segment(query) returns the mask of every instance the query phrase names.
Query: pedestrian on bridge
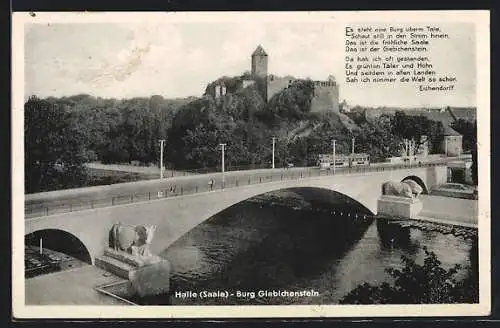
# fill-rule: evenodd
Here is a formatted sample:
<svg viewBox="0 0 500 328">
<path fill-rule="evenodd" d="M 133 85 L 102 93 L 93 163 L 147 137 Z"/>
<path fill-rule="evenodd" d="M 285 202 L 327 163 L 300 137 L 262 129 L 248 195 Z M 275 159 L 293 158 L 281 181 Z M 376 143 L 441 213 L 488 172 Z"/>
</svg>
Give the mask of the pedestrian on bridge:
<svg viewBox="0 0 500 328">
<path fill-rule="evenodd" d="M 212 179 L 214 178 L 210 179 L 208 184 L 209 184 L 210 191 L 214 190 L 213 189 L 214 183 L 214 179 Z"/>
</svg>

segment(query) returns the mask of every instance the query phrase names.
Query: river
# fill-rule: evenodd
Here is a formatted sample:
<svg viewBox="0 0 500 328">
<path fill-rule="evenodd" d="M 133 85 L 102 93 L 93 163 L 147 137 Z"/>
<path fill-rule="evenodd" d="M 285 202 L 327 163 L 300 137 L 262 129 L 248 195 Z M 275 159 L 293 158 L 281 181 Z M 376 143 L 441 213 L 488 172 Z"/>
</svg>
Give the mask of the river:
<svg viewBox="0 0 500 328">
<path fill-rule="evenodd" d="M 316 203 L 292 192 L 282 195 L 269 195 L 238 204 L 204 222 L 178 240 L 160 254 L 171 262 L 173 272 L 171 282 L 172 294 L 143 300 L 142 304 L 202 305 L 303 304 L 338 304 L 341 299 L 358 285 L 366 282 L 375 285 L 392 279 L 384 269 L 402 267 L 401 255 L 405 255 L 418 261 L 424 258 L 424 246 L 435 253 L 446 269 L 460 263 L 464 268 L 469 267 L 469 252 L 473 241 L 460 237 L 410 228 L 409 238 L 405 243 L 391 244 L 383 243 L 377 229 L 376 220 L 369 216 L 367 210 L 358 204 L 346 204 L 342 202 Z M 285 291 L 298 292 L 303 291 L 303 295 L 275 297 L 271 291 Z M 199 297 L 208 293 L 216 297 Z M 465 268 L 458 275 L 465 276 Z M 218 297 L 227 292 L 228 297 Z"/>
</svg>

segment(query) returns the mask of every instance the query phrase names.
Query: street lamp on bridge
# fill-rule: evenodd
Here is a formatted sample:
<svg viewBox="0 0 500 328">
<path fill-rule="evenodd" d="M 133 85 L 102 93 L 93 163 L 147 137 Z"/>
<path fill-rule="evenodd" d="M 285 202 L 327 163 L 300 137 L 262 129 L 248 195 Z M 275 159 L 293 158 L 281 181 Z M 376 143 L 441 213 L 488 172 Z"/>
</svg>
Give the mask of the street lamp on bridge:
<svg viewBox="0 0 500 328">
<path fill-rule="evenodd" d="M 274 170 L 275 166 L 275 145 L 276 137 L 272 137 L 272 167 Z"/>
<path fill-rule="evenodd" d="M 160 143 L 160 178 L 163 179 L 164 171 L 163 159 L 164 147 L 165 140 L 163 139 L 159 141 Z"/>
<path fill-rule="evenodd" d="M 224 143 L 220 143 L 219 146 L 221 146 L 221 154 L 222 160 L 221 158 L 222 174 L 222 185 L 224 188 L 225 179 L 224 175 L 225 169 L 225 161 L 224 163 L 225 157 L 224 159 L 225 148 L 226 144 Z"/>
<path fill-rule="evenodd" d="M 336 140 L 334 139 L 332 140 L 333 156 L 333 172 L 335 175 L 336 163 Z"/>
</svg>

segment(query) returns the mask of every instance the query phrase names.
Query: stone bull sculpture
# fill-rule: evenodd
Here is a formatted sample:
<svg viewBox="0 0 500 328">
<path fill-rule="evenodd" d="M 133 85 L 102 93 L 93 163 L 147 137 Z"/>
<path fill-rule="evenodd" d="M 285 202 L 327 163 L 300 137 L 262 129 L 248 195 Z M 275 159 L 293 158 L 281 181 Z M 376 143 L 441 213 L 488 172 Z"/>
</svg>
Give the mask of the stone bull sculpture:
<svg viewBox="0 0 500 328">
<path fill-rule="evenodd" d="M 170 275 L 171 269 L 169 261 L 151 253 L 150 246 L 157 226 L 144 226 L 142 225 L 134 226 L 118 223 L 114 224 L 109 233 L 109 246 L 110 250 L 105 251 L 105 255 L 119 261 L 127 264 L 127 271 L 125 275 L 121 272 L 114 272 L 118 275 L 122 275 L 130 281 L 130 293 L 142 297 L 167 293 L 170 288 Z"/>
<path fill-rule="evenodd" d="M 382 195 L 387 195 L 403 197 L 410 198 L 417 198 L 423 191 L 422 187 L 419 184 L 412 180 L 406 180 L 402 182 L 389 181 L 382 184 Z"/>
<path fill-rule="evenodd" d="M 409 180 L 404 180 L 403 183 L 405 183 L 409 185 L 412 191 L 414 198 L 418 198 L 419 195 L 424 191 L 422 187 L 416 182 L 414 180 L 408 179 Z"/>
<path fill-rule="evenodd" d="M 149 247 L 153 238 L 156 227 L 154 226 L 130 226 L 118 223 L 114 224 L 109 233 L 109 247 L 117 251 L 121 251 L 126 252 L 135 256 L 149 257 L 152 256 Z"/>
</svg>

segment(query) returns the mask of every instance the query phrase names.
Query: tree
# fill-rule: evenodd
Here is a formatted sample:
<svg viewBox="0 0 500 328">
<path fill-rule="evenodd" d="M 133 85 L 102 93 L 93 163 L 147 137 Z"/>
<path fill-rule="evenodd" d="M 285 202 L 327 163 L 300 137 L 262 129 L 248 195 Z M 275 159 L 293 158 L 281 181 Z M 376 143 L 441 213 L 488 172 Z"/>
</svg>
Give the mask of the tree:
<svg viewBox="0 0 500 328">
<path fill-rule="evenodd" d="M 268 113 L 266 119 L 270 120 L 270 122 L 274 124 L 283 120 L 299 120 L 304 119 L 311 108 L 311 102 L 314 96 L 314 83 L 310 80 L 295 80 L 289 87 L 277 93 L 269 100 L 267 108 L 263 109 Z"/>
<path fill-rule="evenodd" d="M 75 116 L 64 109 L 48 101 L 33 96 L 28 99 L 24 106 L 25 114 L 25 187 L 27 193 L 81 186 L 85 182 L 86 174 L 83 164 L 88 159 L 85 147 L 88 142 L 85 134 L 75 120 Z"/>
<path fill-rule="evenodd" d="M 362 152 L 370 154 L 371 160 L 373 162 L 377 162 L 384 161 L 386 158 L 398 155 L 402 141 L 400 137 L 391 133 L 393 129 L 391 120 L 387 115 L 383 115 L 372 121 L 365 122 L 360 125 L 360 129 L 355 132 L 356 144 L 357 152 Z"/>
<path fill-rule="evenodd" d="M 478 177 L 477 154 L 477 121 L 472 122 L 462 119 L 460 119 L 452 123 L 452 128 L 462 135 L 462 143 L 464 151 L 470 151 L 472 155 L 472 168 L 471 166 L 473 184 L 478 185 Z"/>
<path fill-rule="evenodd" d="M 392 133 L 400 138 L 410 140 L 415 146 L 416 153 L 425 142 L 439 142 L 443 137 L 444 131 L 444 127 L 441 122 L 436 122 L 431 120 L 424 116 L 418 115 L 415 116 L 411 115 L 407 115 L 401 111 L 397 111 L 392 120 Z"/>
<path fill-rule="evenodd" d="M 212 98 L 208 96 L 192 102 L 179 110 L 168 133 L 170 142 L 168 144 L 167 156 L 177 168 L 212 168 L 220 165 L 220 158 L 219 143 L 227 143 L 227 152 L 226 165 L 231 166 L 245 165 L 251 162 L 250 158 L 252 154 L 252 142 L 258 140 L 247 140 L 251 133 L 249 129 L 251 125 L 241 121 L 236 121 L 233 116 L 220 109 Z"/>
<path fill-rule="evenodd" d="M 353 120 L 353 122 L 359 126 L 360 125 L 367 122 L 366 118 L 365 113 L 364 111 L 352 111 L 348 113 L 346 113 L 347 116 Z"/>
<path fill-rule="evenodd" d="M 462 281 L 458 281 L 455 276 L 461 267 L 457 265 L 448 270 L 443 268 L 435 253 L 429 251 L 424 246 L 425 258 L 423 264 L 418 264 L 414 260 L 402 255 L 403 269 L 388 269 L 386 270 L 394 280 L 394 284 L 384 283 L 378 286 L 373 286 L 367 283 L 361 285 L 353 290 L 341 300 L 340 304 L 429 304 L 448 303 L 477 302 L 477 285 L 467 278 Z"/>
<path fill-rule="evenodd" d="M 452 128 L 463 136 L 462 138 L 463 150 L 466 151 L 471 151 L 477 147 L 477 124 L 475 121 L 473 122 L 462 119 L 458 119 L 458 120 L 452 123 L 451 126 Z"/>
</svg>

